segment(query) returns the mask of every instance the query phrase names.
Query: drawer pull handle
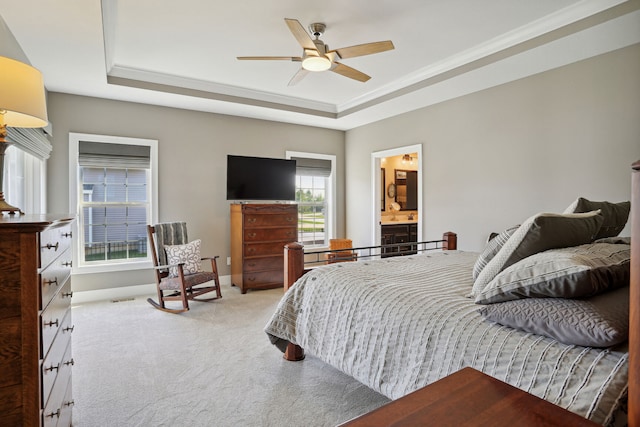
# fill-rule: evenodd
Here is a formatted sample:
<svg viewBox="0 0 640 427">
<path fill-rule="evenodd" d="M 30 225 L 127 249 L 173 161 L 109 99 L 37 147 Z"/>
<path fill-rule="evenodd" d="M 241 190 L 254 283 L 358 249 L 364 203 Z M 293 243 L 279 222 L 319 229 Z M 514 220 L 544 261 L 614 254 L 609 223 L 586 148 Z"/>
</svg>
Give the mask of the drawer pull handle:
<svg viewBox="0 0 640 427">
<path fill-rule="evenodd" d="M 256 218 L 248 218 L 248 222 L 250 223 L 254 223 L 256 222 Z"/>
<path fill-rule="evenodd" d="M 65 407 L 66 406 L 71 406 L 75 405 L 75 404 L 74 400 L 70 400 L 72 401 L 65 402 L 63 403 Z"/>
<path fill-rule="evenodd" d="M 45 322 L 44 325 L 47 326 L 51 327 L 52 326 L 56 326 L 56 327 L 58 326 L 58 322 L 59 322 L 57 318 L 55 321 L 53 321 Z"/>
<path fill-rule="evenodd" d="M 57 276 L 53 278 L 55 279 L 53 280 L 45 280 L 42 282 L 46 285 L 50 285 L 55 284 L 56 287 L 58 285 Z"/>
<path fill-rule="evenodd" d="M 253 233 L 249 233 L 248 237 L 252 238 L 256 237 L 256 233 L 254 231 Z"/>
<path fill-rule="evenodd" d="M 65 293 L 64 293 L 61 295 L 65 298 L 71 298 L 73 295 L 73 291 Z"/>
<path fill-rule="evenodd" d="M 248 252 L 255 252 L 256 249 L 254 248 L 248 248 Z"/>
<path fill-rule="evenodd" d="M 72 267 L 72 261 L 65 261 L 67 262 L 64 262 L 63 261 L 62 266 L 67 267 Z"/>
<path fill-rule="evenodd" d="M 55 245 L 50 243 L 49 242 L 46 246 L 42 247 L 45 248 L 49 250 L 52 249 L 54 249 L 54 251 L 57 251 L 59 247 L 59 242 L 56 242 Z"/>
<path fill-rule="evenodd" d="M 250 282 L 255 282 L 256 278 L 254 277 L 249 277 L 248 280 Z"/>
<path fill-rule="evenodd" d="M 59 369 L 59 365 L 52 365 L 49 367 L 44 369 L 44 371 L 49 372 L 53 371 L 54 370 L 58 371 Z"/>
<path fill-rule="evenodd" d="M 53 417 L 59 418 L 60 416 L 60 409 L 57 410 L 57 411 L 49 413 L 50 414 L 45 415 L 45 417 L 50 418 L 55 418 Z"/>
<path fill-rule="evenodd" d="M 66 362 L 64 362 L 64 365 L 69 366 L 69 365 L 73 366 L 74 364 L 74 360 L 72 357 L 72 359 Z"/>
<path fill-rule="evenodd" d="M 66 232 L 62 234 L 62 237 L 71 238 L 72 236 L 72 232 Z"/>
<path fill-rule="evenodd" d="M 288 217 L 285 219 L 289 222 L 293 222 L 294 220 L 295 219 L 291 217 Z"/>
<path fill-rule="evenodd" d="M 73 325 L 71 326 L 69 326 L 63 329 L 64 332 L 73 332 L 75 326 Z"/>
</svg>

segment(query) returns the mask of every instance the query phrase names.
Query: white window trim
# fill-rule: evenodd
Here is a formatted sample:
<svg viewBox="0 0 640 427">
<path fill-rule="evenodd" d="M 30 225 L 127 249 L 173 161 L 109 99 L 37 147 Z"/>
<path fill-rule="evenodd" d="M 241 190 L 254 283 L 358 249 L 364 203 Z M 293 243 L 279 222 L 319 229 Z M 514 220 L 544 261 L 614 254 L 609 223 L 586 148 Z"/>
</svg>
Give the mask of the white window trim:
<svg viewBox="0 0 640 427">
<path fill-rule="evenodd" d="M 326 200 L 327 200 L 329 215 L 325 220 L 326 243 L 325 247 L 328 248 L 328 240 L 336 237 L 336 219 L 337 215 L 336 196 L 336 156 L 332 155 L 306 152 L 290 151 L 286 151 L 285 155 L 286 159 L 290 159 L 293 157 L 308 158 L 328 160 L 331 162 L 330 188 L 327 189 Z M 314 249 L 323 249 L 323 246 L 313 246 Z"/>
<path fill-rule="evenodd" d="M 150 147 L 151 176 L 150 197 L 151 223 L 157 223 L 158 207 L 158 140 L 100 135 L 77 133 L 69 133 L 69 211 L 75 213 L 77 218 L 80 218 L 80 206 L 79 202 L 81 197 L 79 185 L 80 180 L 79 169 L 79 142 L 83 141 L 146 146 Z M 83 239 L 77 237 L 73 246 L 73 274 L 88 274 L 153 268 L 149 249 L 147 258 L 125 262 L 118 260 L 98 265 L 90 265 L 80 262 L 79 256 Z M 79 219 L 74 224 L 74 235 L 81 237 Z"/>
</svg>

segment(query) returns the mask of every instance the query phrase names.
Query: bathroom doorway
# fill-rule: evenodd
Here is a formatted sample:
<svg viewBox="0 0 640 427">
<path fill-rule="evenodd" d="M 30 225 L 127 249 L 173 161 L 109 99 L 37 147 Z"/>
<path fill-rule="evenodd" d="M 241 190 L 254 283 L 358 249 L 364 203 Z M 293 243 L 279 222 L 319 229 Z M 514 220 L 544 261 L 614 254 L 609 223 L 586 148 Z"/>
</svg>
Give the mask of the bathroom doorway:
<svg viewBox="0 0 640 427">
<path fill-rule="evenodd" d="M 383 224 L 402 224 L 414 222 L 417 224 L 417 241 L 422 241 L 422 144 L 416 144 L 372 153 L 372 174 L 373 204 L 372 208 L 373 218 L 372 245 L 379 245 L 382 241 L 382 230 Z"/>
</svg>

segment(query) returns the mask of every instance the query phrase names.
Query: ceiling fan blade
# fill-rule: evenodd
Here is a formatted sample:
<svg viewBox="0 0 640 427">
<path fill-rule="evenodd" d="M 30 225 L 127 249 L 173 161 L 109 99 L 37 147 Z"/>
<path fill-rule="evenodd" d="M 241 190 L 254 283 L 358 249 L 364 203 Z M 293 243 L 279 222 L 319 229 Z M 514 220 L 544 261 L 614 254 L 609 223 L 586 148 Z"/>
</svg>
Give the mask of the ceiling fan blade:
<svg viewBox="0 0 640 427">
<path fill-rule="evenodd" d="M 300 68 L 296 74 L 292 77 L 288 84 L 288 86 L 292 86 L 296 84 L 306 76 L 309 72 L 309 71 L 303 68 Z"/>
<path fill-rule="evenodd" d="M 243 56 L 241 57 L 237 57 L 238 60 L 288 60 L 296 62 L 302 61 L 302 57 L 296 57 L 274 56 Z"/>
<path fill-rule="evenodd" d="M 304 49 L 317 50 L 316 46 L 310 36 L 303 27 L 298 20 L 294 19 L 285 18 L 286 23 L 292 33 L 299 43 Z"/>
<path fill-rule="evenodd" d="M 341 75 L 362 82 L 367 82 L 371 77 L 353 68 L 347 66 L 343 64 L 336 62 L 334 67 L 331 68 L 331 71 Z"/>
<path fill-rule="evenodd" d="M 394 49 L 393 43 L 389 40 L 386 41 L 374 42 L 343 48 L 335 49 L 330 52 L 336 52 L 342 59 L 373 54 L 382 52 Z"/>
</svg>

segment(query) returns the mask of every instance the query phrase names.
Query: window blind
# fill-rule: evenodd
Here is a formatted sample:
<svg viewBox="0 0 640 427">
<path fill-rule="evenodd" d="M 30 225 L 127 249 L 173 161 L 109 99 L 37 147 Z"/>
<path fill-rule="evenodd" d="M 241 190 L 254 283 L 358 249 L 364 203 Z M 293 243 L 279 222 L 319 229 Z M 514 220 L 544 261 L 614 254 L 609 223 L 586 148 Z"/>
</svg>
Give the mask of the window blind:
<svg viewBox="0 0 640 427">
<path fill-rule="evenodd" d="M 52 150 L 52 146 L 47 137 L 43 129 L 39 128 L 21 128 L 7 127 L 7 139 L 11 142 L 18 148 L 42 160 L 48 159 Z"/>
<path fill-rule="evenodd" d="M 83 167 L 131 168 L 144 169 L 150 169 L 150 147 L 142 145 L 134 145 L 94 142 L 95 141 L 79 141 L 78 160 L 78 164 Z"/>
<path fill-rule="evenodd" d="M 329 177 L 331 174 L 331 161 L 325 159 L 309 158 L 291 157 L 291 159 L 296 160 L 296 171 L 297 175 L 317 176 L 324 177 Z"/>
</svg>

